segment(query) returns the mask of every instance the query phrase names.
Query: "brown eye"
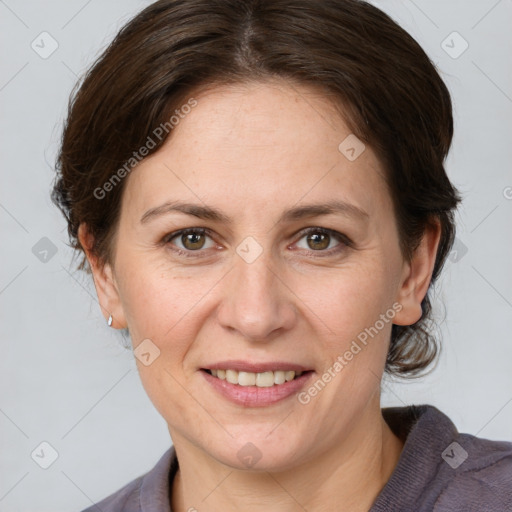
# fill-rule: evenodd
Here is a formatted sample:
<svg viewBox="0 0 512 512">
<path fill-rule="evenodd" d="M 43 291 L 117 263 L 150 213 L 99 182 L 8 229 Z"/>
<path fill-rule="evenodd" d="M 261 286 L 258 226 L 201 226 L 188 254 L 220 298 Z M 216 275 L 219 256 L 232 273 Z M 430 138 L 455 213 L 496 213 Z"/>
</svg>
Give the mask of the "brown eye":
<svg viewBox="0 0 512 512">
<path fill-rule="evenodd" d="M 336 252 L 352 246 L 351 241 L 344 235 L 336 231 L 318 227 L 306 228 L 301 232 L 302 236 L 296 244 L 301 249 L 312 252 L 324 253 L 327 255 L 333 254 Z"/>
<path fill-rule="evenodd" d="M 198 252 L 203 249 L 208 249 L 214 246 L 215 244 L 208 232 L 205 228 L 190 228 L 182 230 L 170 234 L 164 237 L 164 243 L 174 246 L 176 250 L 186 252 Z"/>
<path fill-rule="evenodd" d="M 318 233 L 312 233 L 307 235 L 307 243 L 310 248 L 314 250 L 321 250 L 326 249 L 329 245 L 330 240 L 330 236 L 326 234 L 316 232 Z"/>
<path fill-rule="evenodd" d="M 189 234 L 185 234 L 181 235 L 181 241 L 184 247 L 189 250 L 195 250 L 203 248 L 205 241 L 205 235 L 201 233 L 191 233 Z"/>
</svg>

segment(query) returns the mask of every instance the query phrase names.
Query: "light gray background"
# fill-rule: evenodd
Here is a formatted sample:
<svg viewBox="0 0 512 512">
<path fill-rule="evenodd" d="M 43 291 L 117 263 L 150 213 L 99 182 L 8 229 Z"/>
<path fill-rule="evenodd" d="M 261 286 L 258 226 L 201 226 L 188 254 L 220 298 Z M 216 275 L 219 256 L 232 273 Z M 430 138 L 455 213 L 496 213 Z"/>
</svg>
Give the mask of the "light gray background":
<svg viewBox="0 0 512 512">
<path fill-rule="evenodd" d="M 69 94 L 77 78 L 131 16 L 150 2 L 144 1 L 57 0 L 45 2 L 30 0 L 0 0 L 1 73 L 0 78 L 1 179 L 0 218 L 2 231 L 0 279 L 1 349 L 0 380 L 0 512 L 42 512 L 79 511 L 150 469 L 171 443 L 165 422 L 154 409 L 141 386 L 132 354 L 121 347 L 119 333 L 105 326 L 91 281 L 87 276 L 74 272 L 63 219 L 49 199 L 53 163 Z M 453 95 L 456 133 L 447 173 L 465 197 L 458 216 L 458 253 L 452 253 L 436 295 L 447 308 L 445 321 L 441 325 L 444 349 L 436 372 L 415 383 L 384 384 L 383 406 L 431 403 L 449 415 L 460 431 L 488 438 L 512 440 L 512 269 L 511 224 L 512 216 L 512 76 L 510 60 L 512 53 L 512 1 L 496 0 L 375 1 L 415 37 L 438 66 Z M 30 46 L 43 30 L 49 32 L 59 45 L 54 54 L 43 60 Z M 58 459 L 46 470 L 35 463 L 30 454 L 45 440 L 58 452 Z M 57 253 L 43 263 L 31 250 L 45 236 L 57 247 Z M 464 42 L 449 34 L 456 30 L 470 46 L 458 59 L 447 54 L 441 43 L 454 54 Z M 438 307 L 439 318 L 443 317 L 443 307 Z"/>
</svg>

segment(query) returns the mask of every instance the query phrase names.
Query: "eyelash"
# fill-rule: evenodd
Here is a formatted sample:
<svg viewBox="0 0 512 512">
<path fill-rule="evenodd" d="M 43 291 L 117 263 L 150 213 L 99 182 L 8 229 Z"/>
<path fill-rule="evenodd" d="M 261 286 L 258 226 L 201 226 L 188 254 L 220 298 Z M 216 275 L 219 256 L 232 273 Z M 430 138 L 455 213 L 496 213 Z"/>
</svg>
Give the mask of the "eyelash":
<svg viewBox="0 0 512 512">
<path fill-rule="evenodd" d="M 304 229 L 297 233 L 298 241 L 309 234 L 314 233 L 319 233 L 327 235 L 334 238 L 340 243 L 335 247 L 328 250 L 320 250 L 316 251 L 312 250 L 307 251 L 315 257 L 321 258 L 331 256 L 336 254 L 347 248 L 353 247 L 352 241 L 345 235 L 336 231 L 320 227 L 310 227 Z M 165 236 L 162 240 L 163 245 L 171 245 L 172 240 L 182 235 L 191 234 L 197 234 L 206 235 L 213 239 L 212 232 L 209 228 L 196 227 L 198 228 L 188 228 L 173 232 Z M 181 256 L 196 258 L 200 257 L 201 249 L 195 251 L 189 250 L 184 250 L 175 246 L 171 249 Z"/>
</svg>

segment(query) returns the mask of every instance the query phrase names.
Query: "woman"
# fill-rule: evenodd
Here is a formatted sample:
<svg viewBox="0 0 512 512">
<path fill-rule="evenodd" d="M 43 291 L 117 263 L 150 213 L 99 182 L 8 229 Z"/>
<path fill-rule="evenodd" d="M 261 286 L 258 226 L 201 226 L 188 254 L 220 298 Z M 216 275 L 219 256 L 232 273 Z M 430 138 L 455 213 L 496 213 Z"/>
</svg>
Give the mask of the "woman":
<svg viewBox="0 0 512 512">
<path fill-rule="evenodd" d="M 439 275 L 455 236 L 453 215 L 460 198 L 445 173 L 444 162 L 450 146 L 453 127 L 449 92 L 426 55 L 408 34 L 377 8 L 359 0 L 218 0 L 162 0 L 151 5 L 125 26 L 88 74 L 71 102 L 58 162 L 59 173 L 52 196 L 67 217 L 71 244 L 85 255 L 80 267 L 92 273 L 100 305 L 110 328 L 129 330 L 143 387 L 167 423 L 173 444 L 153 469 L 96 505 L 102 511 L 351 511 L 512 510 L 512 443 L 492 441 L 458 433 L 450 418 L 430 405 L 380 409 L 380 385 L 383 375 L 417 376 L 436 361 L 436 342 L 431 333 L 429 288 Z"/>
</svg>

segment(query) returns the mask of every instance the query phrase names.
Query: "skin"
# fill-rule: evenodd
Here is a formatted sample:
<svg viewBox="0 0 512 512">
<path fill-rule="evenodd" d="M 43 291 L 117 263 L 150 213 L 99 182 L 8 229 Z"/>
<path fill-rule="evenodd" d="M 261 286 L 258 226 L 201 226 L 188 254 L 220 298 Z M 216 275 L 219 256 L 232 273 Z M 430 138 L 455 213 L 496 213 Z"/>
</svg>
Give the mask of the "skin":
<svg viewBox="0 0 512 512">
<path fill-rule="evenodd" d="M 351 132 L 330 100 L 312 88 L 277 81 L 211 88 L 193 95 L 199 104 L 179 123 L 160 150 L 141 162 L 127 178 L 112 263 L 102 264 L 90 251 L 92 239 L 82 224 L 79 237 L 90 262 L 99 300 L 106 316 L 113 314 L 113 328 L 129 328 L 134 347 L 149 337 L 161 353 L 148 367 L 136 361 L 145 391 L 167 423 L 181 466 L 172 488 L 172 511 L 287 511 L 368 510 L 391 475 L 403 446 L 382 418 L 379 390 L 391 333 L 391 321 L 306 405 L 293 396 L 267 407 L 246 407 L 229 402 L 208 385 L 199 369 L 221 360 L 288 361 L 314 369 L 313 383 L 349 348 L 352 341 L 397 302 L 402 307 L 392 320 L 397 325 L 411 325 L 421 317 L 421 304 L 431 279 L 440 234 L 439 225 L 427 230 L 410 263 L 403 260 L 390 196 L 383 180 L 384 170 L 370 146 L 354 161 L 349 161 L 337 148 Z M 338 213 L 277 223 L 285 209 L 339 198 L 367 212 L 366 219 Z M 218 208 L 232 220 L 230 224 L 172 211 L 141 224 L 141 217 L 148 210 L 172 199 Z M 189 258 L 173 251 L 198 246 L 165 235 L 189 227 L 205 227 L 212 230 Z M 326 249 L 299 232 L 308 227 L 322 227 L 342 233 L 352 241 L 351 247 L 332 236 Z M 250 235 L 263 249 L 257 260 L 248 263 L 236 253 L 237 246 Z M 262 457 L 251 469 L 241 462 L 236 453 L 249 442 L 256 446 Z"/>
</svg>

